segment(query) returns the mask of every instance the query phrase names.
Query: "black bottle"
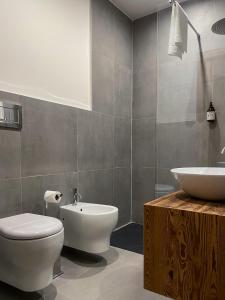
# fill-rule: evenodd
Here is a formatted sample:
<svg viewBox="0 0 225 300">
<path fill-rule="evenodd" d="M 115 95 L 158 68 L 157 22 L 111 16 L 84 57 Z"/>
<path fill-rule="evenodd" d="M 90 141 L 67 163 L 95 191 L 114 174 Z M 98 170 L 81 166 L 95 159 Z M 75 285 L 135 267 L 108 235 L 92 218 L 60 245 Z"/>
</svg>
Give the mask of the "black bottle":
<svg viewBox="0 0 225 300">
<path fill-rule="evenodd" d="M 207 121 L 210 122 L 214 122 L 216 119 L 216 112 L 212 102 L 211 100 L 209 107 L 207 111 Z"/>
</svg>

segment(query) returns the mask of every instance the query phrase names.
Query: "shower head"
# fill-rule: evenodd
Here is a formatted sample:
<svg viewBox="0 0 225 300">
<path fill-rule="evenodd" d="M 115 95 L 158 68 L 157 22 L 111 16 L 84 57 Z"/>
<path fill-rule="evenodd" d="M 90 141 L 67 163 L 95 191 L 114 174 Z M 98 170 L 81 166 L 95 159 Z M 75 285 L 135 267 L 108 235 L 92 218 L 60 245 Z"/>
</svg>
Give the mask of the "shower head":
<svg viewBox="0 0 225 300">
<path fill-rule="evenodd" d="M 212 28 L 212 32 L 213 32 L 220 35 L 225 35 L 225 18 L 222 19 L 213 24 Z"/>
</svg>

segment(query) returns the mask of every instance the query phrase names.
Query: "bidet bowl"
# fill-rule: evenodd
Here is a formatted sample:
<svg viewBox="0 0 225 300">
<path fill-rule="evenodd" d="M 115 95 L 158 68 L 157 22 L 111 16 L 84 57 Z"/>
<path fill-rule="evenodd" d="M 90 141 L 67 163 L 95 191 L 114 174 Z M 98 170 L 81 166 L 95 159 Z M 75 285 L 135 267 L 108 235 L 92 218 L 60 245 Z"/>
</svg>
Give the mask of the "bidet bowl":
<svg viewBox="0 0 225 300">
<path fill-rule="evenodd" d="M 60 207 L 60 218 L 64 226 L 65 234 L 64 245 L 70 247 L 91 253 L 99 253 L 104 252 L 108 250 L 110 245 L 110 237 L 113 230 L 116 226 L 118 219 L 118 208 L 112 206 L 79 202 L 75 205 L 68 205 Z"/>
<path fill-rule="evenodd" d="M 194 197 L 201 199 L 215 201 L 225 201 L 225 168 L 203 167 L 194 167 L 192 168 L 182 168 L 172 169 L 171 171 L 179 182 L 181 187 L 185 192 Z"/>
</svg>

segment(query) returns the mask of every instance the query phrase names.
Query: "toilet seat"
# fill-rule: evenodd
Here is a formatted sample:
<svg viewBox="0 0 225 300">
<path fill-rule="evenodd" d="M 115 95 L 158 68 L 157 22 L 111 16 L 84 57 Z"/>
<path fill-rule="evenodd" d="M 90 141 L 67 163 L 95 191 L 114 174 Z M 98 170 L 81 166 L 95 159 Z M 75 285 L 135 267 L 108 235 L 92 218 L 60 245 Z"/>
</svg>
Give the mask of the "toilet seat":
<svg viewBox="0 0 225 300">
<path fill-rule="evenodd" d="M 34 240 L 43 238 L 54 235 L 58 233 L 63 230 L 63 226 L 61 221 L 55 218 L 39 215 L 27 213 L 0 219 L 0 236 L 13 240 Z"/>
</svg>

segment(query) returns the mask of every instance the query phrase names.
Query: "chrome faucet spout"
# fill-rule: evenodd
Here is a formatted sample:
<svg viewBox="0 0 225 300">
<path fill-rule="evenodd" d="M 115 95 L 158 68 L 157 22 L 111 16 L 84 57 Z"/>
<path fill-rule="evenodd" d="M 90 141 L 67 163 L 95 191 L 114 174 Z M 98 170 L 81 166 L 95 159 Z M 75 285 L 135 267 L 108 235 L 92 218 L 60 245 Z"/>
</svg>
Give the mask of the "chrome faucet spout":
<svg viewBox="0 0 225 300">
<path fill-rule="evenodd" d="M 222 156 L 225 152 L 225 147 L 224 147 L 221 152 Z"/>
<path fill-rule="evenodd" d="M 77 205 L 77 204 L 82 198 L 82 197 L 79 193 L 77 189 L 78 188 L 74 188 L 73 192 L 73 196 L 74 200 L 73 205 Z"/>
</svg>

